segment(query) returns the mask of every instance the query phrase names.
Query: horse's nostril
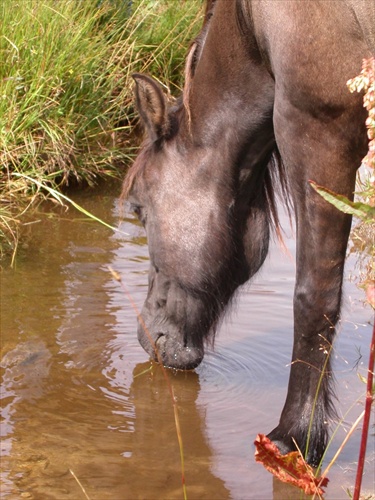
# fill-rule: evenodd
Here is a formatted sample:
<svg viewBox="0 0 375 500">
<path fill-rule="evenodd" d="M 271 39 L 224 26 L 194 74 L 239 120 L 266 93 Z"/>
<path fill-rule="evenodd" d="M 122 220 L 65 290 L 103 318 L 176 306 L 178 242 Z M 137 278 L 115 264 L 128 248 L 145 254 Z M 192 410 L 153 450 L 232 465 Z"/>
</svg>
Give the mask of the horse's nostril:
<svg viewBox="0 0 375 500">
<path fill-rule="evenodd" d="M 158 333 L 156 337 L 155 344 L 155 345 L 159 352 L 160 352 L 165 349 L 164 348 L 166 340 L 166 335 L 163 333 Z"/>
<path fill-rule="evenodd" d="M 165 307 L 166 303 L 166 300 L 164 299 L 160 299 L 156 301 L 156 304 L 158 308 L 162 308 Z M 161 335 L 163 335 L 162 333 Z"/>
</svg>

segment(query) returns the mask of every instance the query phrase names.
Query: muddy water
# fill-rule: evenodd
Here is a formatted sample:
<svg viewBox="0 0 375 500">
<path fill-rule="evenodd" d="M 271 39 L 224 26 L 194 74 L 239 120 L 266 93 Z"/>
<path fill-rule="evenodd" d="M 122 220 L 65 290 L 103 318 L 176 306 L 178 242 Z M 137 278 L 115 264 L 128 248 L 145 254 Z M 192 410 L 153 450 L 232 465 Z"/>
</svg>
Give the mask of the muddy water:
<svg viewBox="0 0 375 500">
<path fill-rule="evenodd" d="M 1 278 L 2 402 L 2 498 L 59 499 L 182 499 L 180 458 L 171 399 L 160 367 L 151 363 L 136 339 L 136 315 L 123 290 L 108 271 L 108 265 L 119 272 L 137 306 L 141 307 L 146 293 L 148 261 L 144 234 L 131 218 L 120 221 L 120 228 L 131 236 L 117 233 L 85 219 L 73 210 L 65 211 L 49 205 L 35 215 L 29 229 L 28 248 L 21 249 L 14 269 L 3 268 Z M 291 236 L 286 241 L 291 257 L 274 244 L 264 269 L 250 287 L 243 288 L 233 309 L 220 328 L 214 351 L 208 352 L 201 366 L 194 372 L 169 374 L 177 400 L 183 440 L 187 494 L 190 499 L 271 499 L 304 498 L 296 489 L 283 487 L 253 460 L 253 440 L 258 432 L 269 432 L 276 424 L 285 399 L 292 340 L 292 304 L 295 243 Z M 362 409 L 365 389 L 357 374 L 365 374 L 372 318 L 372 312 L 361 303 L 362 295 L 350 278 L 355 272 L 355 256 L 348 260 L 344 310 L 335 351 L 339 415 L 343 417 L 328 453 L 327 462 Z M 359 439 L 357 430 L 331 471 L 327 499 L 346 499 L 345 489 L 353 486 Z M 112 191 L 85 194 L 75 199 L 92 212 L 113 224 L 119 221 L 115 187 Z M 371 440 L 363 485 L 368 492 L 373 491 L 374 447 Z"/>
</svg>

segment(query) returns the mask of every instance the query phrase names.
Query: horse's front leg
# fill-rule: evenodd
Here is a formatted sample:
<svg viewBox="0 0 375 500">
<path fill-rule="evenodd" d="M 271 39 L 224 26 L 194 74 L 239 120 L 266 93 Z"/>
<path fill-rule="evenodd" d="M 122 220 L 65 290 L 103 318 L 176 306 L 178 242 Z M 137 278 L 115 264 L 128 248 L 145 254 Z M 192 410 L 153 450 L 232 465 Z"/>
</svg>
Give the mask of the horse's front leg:
<svg viewBox="0 0 375 500">
<path fill-rule="evenodd" d="M 275 121 L 275 131 L 280 150 L 287 167 L 295 207 L 297 239 L 297 271 L 294 298 L 294 344 L 287 397 L 279 424 L 269 435 L 283 453 L 299 448 L 311 464 L 318 464 L 326 447 L 329 418 L 333 415 L 332 394 L 332 378 L 330 356 L 336 323 L 339 319 L 343 273 L 347 242 L 350 230 L 351 218 L 325 201 L 313 190 L 308 182 L 310 178 L 336 192 L 352 198 L 355 182 L 355 171 L 364 152 L 363 148 L 364 142 L 359 139 L 358 132 L 362 131 L 361 113 L 348 113 L 342 117 L 341 127 L 332 121 L 320 122 L 314 117 L 290 107 L 286 110 L 284 102 L 281 110 L 276 108 Z M 286 115 L 294 120 L 289 121 L 287 127 L 282 119 Z M 303 137 L 299 128 L 306 132 Z"/>
<path fill-rule="evenodd" d="M 326 447 L 329 417 L 332 416 L 332 378 L 330 357 L 336 324 L 339 318 L 343 272 L 347 239 L 350 227 L 350 218 L 328 206 L 324 208 L 314 192 L 309 194 L 311 198 L 307 204 L 312 208 L 315 199 L 314 216 L 312 221 L 307 213 L 300 214 L 297 223 L 297 272 L 294 299 L 294 344 L 287 398 L 278 426 L 269 436 L 278 446 L 283 453 L 293 450 L 298 446 L 306 456 L 309 463 L 318 464 Z"/>
<path fill-rule="evenodd" d="M 333 415 L 332 396 L 332 378 L 330 357 L 335 331 L 335 325 L 339 317 L 342 281 L 346 242 L 350 224 L 349 220 L 344 221 L 345 217 L 335 217 L 328 210 L 325 216 L 341 227 L 340 235 L 334 229 L 330 235 L 325 229 L 319 227 L 299 229 L 298 244 L 297 274 L 294 298 L 294 342 L 287 397 L 278 427 L 268 435 L 278 446 L 282 454 L 299 448 L 311 464 L 317 465 L 322 457 L 327 441 L 329 418 Z"/>
</svg>

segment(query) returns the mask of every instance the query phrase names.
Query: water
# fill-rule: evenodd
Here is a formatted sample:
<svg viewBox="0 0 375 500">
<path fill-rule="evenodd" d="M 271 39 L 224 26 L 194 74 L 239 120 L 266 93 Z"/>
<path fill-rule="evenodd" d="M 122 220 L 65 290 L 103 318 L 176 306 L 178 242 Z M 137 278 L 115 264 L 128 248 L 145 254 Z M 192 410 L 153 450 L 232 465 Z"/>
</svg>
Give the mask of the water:
<svg viewBox="0 0 375 500">
<path fill-rule="evenodd" d="M 146 294 L 148 262 L 146 241 L 142 230 L 131 218 L 121 221 L 120 229 L 131 235 L 126 236 L 84 219 L 73 209 L 66 211 L 48 204 L 35 214 L 28 228 L 27 248 L 21 248 L 14 270 L 4 267 L 1 274 L 2 406 L 2 473 L 1 498 L 16 499 L 78 500 L 87 496 L 92 500 L 155 499 L 182 499 L 180 458 L 172 402 L 162 371 L 156 364 L 151 363 L 136 339 L 136 313 L 119 283 L 112 278 L 108 265 L 120 274 L 137 307 L 141 307 Z M 213 351 L 207 353 L 201 366 L 193 373 L 168 373 L 177 399 L 183 442 L 188 499 L 231 499 L 246 500 L 304 498 L 297 489 L 283 486 L 253 460 L 253 441 L 258 432 L 268 433 L 277 423 L 286 393 L 292 342 L 292 299 L 295 267 L 294 263 L 295 243 L 292 236 L 286 239 L 289 256 L 274 243 L 264 268 L 251 285 L 243 288 L 234 307 L 221 326 Z M 362 306 L 363 294 L 348 277 L 345 284 L 345 305 L 334 356 L 339 400 L 337 407 L 343 419 L 328 453 L 328 461 L 363 408 L 365 388 L 357 373 L 366 374 L 372 317 L 371 308 Z M 357 429 L 331 471 L 329 487 L 325 499 L 348 499 L 344 489 L 353 487 L 360 434 Z M 119 187 L 75 197 L 76 201 L 98 216 L 115 225 L 120 221 L 116 198 Z M 370 439 L 363 489 L 374 492 L 374 442 Z M 355 275 L 355 255 L 348 259 L 347 276 Z"/>
</svg>

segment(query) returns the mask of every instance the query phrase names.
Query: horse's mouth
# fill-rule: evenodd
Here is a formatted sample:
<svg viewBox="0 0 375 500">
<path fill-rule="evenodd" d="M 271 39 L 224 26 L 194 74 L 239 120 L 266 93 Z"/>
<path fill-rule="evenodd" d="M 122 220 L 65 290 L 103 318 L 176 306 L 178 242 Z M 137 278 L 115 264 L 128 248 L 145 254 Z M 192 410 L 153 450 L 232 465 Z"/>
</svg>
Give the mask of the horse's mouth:
<svg viewBox="0 0 375 500">
<path fill-rule="evenodd" d="M 204 347 L 192 346 L 182 344 L 179 339 L 167 333 L 160 332 L 155 336 L 156 338 L 154 346 L 150 344 L 149 339 L 145 335 L 141 326 L 138 331 L 138 335 L 141 345 L 154 360 L 162 363 L 165 367 L 183 370 L 191 370 L 197 367 L 201 362 L 204 356 Z"/>
</svg>

